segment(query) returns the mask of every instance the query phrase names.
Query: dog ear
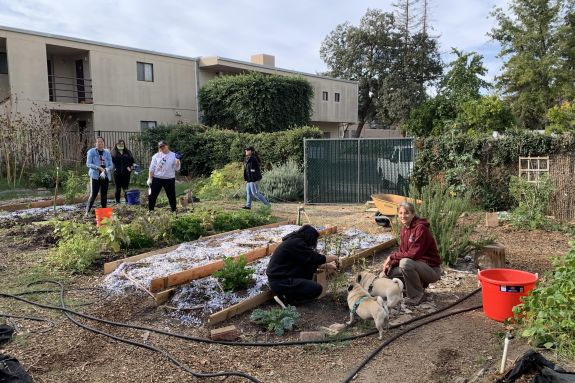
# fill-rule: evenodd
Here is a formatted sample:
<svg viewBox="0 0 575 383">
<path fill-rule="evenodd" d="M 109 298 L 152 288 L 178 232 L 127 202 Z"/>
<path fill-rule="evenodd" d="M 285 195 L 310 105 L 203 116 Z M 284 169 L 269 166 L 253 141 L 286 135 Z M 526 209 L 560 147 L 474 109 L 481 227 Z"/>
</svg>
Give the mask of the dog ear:
<svg viewBox="0 0 575 383">
<path fill-rule="evenodd" d="M 356 282 L 359 283 L 360 283 L 362 278 L 361 274 L 358 274 L 356 278 Z"/>
<path fill-rule="evenodd" d="M 349 284 L 348 287 L 347 291 L 349 292 L 352 291 L 354 286 L 351 284 Z"/>
</svg>

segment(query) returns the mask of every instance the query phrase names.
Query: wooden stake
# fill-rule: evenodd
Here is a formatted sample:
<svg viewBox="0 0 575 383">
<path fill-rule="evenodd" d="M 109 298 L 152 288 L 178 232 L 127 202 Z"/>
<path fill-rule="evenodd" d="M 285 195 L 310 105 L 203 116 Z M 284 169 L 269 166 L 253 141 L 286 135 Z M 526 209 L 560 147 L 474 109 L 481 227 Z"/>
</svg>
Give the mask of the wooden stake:
<svg viewBox="0 0 575 383">
<path fill-rule="evenodd" d="M 208 319 L 208 324 L 213 325 L 229 319 L 234 316 L 242 313 L 258 306 L 272 299 L 274 294 L 270 291 L 266 291 L 238 303 L 218 312 L 211 315 Z"/>
</svg>

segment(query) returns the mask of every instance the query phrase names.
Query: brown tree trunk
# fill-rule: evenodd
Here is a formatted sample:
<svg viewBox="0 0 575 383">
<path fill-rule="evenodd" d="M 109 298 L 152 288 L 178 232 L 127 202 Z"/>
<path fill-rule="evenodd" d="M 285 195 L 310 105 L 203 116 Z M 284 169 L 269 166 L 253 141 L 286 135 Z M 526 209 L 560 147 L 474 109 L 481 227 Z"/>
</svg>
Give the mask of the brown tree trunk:
<svg viewBox="0 0 575 383">
<path fill-rule="evenodd" d="M 365 125 L 365 121 L 360 121 L 358 124 L 357 130 L 355 132 L 353 137 L 355 138 L 359 138 L 361 135 L 362 130 L 364 125 Z"/>
</svg>

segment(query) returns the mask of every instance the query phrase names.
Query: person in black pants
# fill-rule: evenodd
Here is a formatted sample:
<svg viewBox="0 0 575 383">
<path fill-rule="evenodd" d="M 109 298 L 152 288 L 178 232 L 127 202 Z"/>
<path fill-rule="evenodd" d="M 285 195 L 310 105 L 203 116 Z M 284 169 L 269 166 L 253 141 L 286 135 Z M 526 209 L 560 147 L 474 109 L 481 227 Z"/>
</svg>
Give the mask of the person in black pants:
<svg viewBox="0 0 575 383">
<path fill-rule="evenodd" d="M 176 158 L 176 154 L 170 151 L 169 147 L 166 142 L 162 140 L 158 144 L 159 151 L 152 158 L 149 170 L 149 177 L 147 181 L 149 188 L 149 196 L 148 205 L 150 211 L 154 210 L 157 198 L 162 188 L 164 188 L 169 201 L 172 213 L 176 211 L 176 200 L 175 177 L 175 172 L 180 169 L 180 160 Z"/>
<path fill-rule="evenodd" d="M 124 195 L 127 204 L 126 190 L 128 190 L 130 181 L 131 173 L 134 163 L 134 159 L 132 154 L 125 144 L 124 140 L 120 139 L 113 149 L 111 154 L 114 167 L 115 195 L 115 199 L 116 203 L 120 203 L 121 191 L 124 190 Z"/>
<path fill-rule="evenodd" d="M 87 158 L 86 165 L 89 169 L 88 173 L 90 178 L 90 194 L 86 210 L 86 217 L 91 209 L 99 192 L 101 195 L 101 205 L 104 209 L 107 205 L 107 195 L 109 183 L 111 176 L 111 172 L 113 168 L 113 164 L 110 152 L 104 147 L 105 143 L 103 137 L 97 137 L 95 147 L 90 149 L 87 153 Z"/>
<path fill-rule="evenodd" d="M 322 286 L 312 280 L 314 274 L 320 265 L 337 261 L 337 257 L 332 255 L 325 256 L 316 251 L 319 234 L 317 230 L 308 224 L 282 238 L 282 242 L 277 248 L 272 255 L 266 271 L 269 285 L 273 293 L 286 303 L 290 303 L 314 299 L 320 296 L 322 292 Z"/>
</svg>

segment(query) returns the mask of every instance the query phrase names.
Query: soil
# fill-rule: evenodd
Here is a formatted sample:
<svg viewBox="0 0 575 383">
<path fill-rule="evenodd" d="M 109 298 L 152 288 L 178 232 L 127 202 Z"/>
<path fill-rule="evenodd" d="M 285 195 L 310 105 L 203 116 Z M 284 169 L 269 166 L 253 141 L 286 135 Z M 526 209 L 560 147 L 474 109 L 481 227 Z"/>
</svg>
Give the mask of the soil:
<svg viewBox="0 0 575 383">
<path fill-rule="evenodd" d="M 166 382 L 222 381 L 221 378 L 199 379 L 178 368 L 162 355 L 121 343 L 79 328 L 58 312 L 45 310 L 0 297 L 0 312 L 49 318 L 56 323 L 50 331 L 46 324 L 17 319 L 8 321 L 17 325 L 18 333 L 11 342 L 0 345 L 0 352 L 17 358 L 37 382 Z M 436 321 L 410 332 L 396 340 L 374 357 L 359 373 L 353 382 L 453 382 L 457 381 L 494 382 L 499 366 L 505 329 L 504 325 L 486 318 L 480 309 Z M 382 343 L 375 335 L 337 343 L 283 347 L 239 347 L 200 343 L 82 320 L 87 325 L 157 347 L 168 352 L 194 371 L 241 371 L 257 377 L 261 382 L 342 382 L 365 357 Z M 64 275 L 45 267 L 46 253 L 54 242 L 49 225 L 27 221 L 0 230 L 0 275 L 3 291 L 26 291 L 25 283 L 41 278 L 57 278 L 65 281 L 67 289 L 99 287 L 103 279 L 101 269 L 94 269 L 86 275 Z M 186 327 L 175 317 L 169 307 L 157 307 L 147 294 L 140 292 L 125 296 L 108 296 L 100 290 L 71 290 L 67 297 L 68 304 L 89 304 L 74 309 L 105 319 L 147 326 L 200 337 L 209 337 L 210 327 Z M 297 306 L 301 316 L 296 329 L 279 338 L 249 321 L 249 312 L 222 323 L 218 327 L 234 324 L 241 332 L 241 340 L 264 342 L 297 340 L 301 331 L 316 331 L 335 323 L 343 323 L 349 316 L 346 300 L 346 280 L 332 279 L 329 294 L 318 300 Z M 569 248 L 567 235 L 558 232 L 532 231 L 515 231 L 505 225 L 496 228 L 478 227 L 474 235 L 495 237 L 505 248 L 508 267 L 540 273 L 550 270 L 550 258 L 567 253 Z M 390 319 L 392 324 L 442 308 L 477 288 L 477 282 L 472 262 L 461 262 L 457 270 L 447 268 L 443 279 L 429 287 L 425 302 L 408 313 L 393 312 Z M 365 205 L 319 205 L 306 207 L 302 219 L 315 225 L 333 224 L 343 228 L 355 227 L 364 231 L 378 233 L 386 229 L 375 224 L 373 212 L 367 212 Z M 273 214 L 283 218 L 295 218 L 298 206 L 294 204 L 273 204 Z M 511 342 L 508 366 L 530 347 L 521 339 L 517 338 Z M 373 321 L 360 321 L 343 331 L 343 335 L 361 334 L 373 330 Z M 367 260 L 366 266 L 377 272 L 389 251 Z M 575 370 L 575 361 L 559 359 L 550 353 L 543 353 L 547 358 L 570 370 Z M 56 304 L 57 294 L 35 294 L 31 299 Z M 463 308 L 481 304 L 481 294 L 476 294 L 456 307 Z M 401 329 L 390 329 L 384 336 L 384 340 L 398 333 Z M 240 377 L 227 377 L 226 382 L 246 382 Z M 271 302 L 261 308 L 273 307 Z"/>
</svg>

